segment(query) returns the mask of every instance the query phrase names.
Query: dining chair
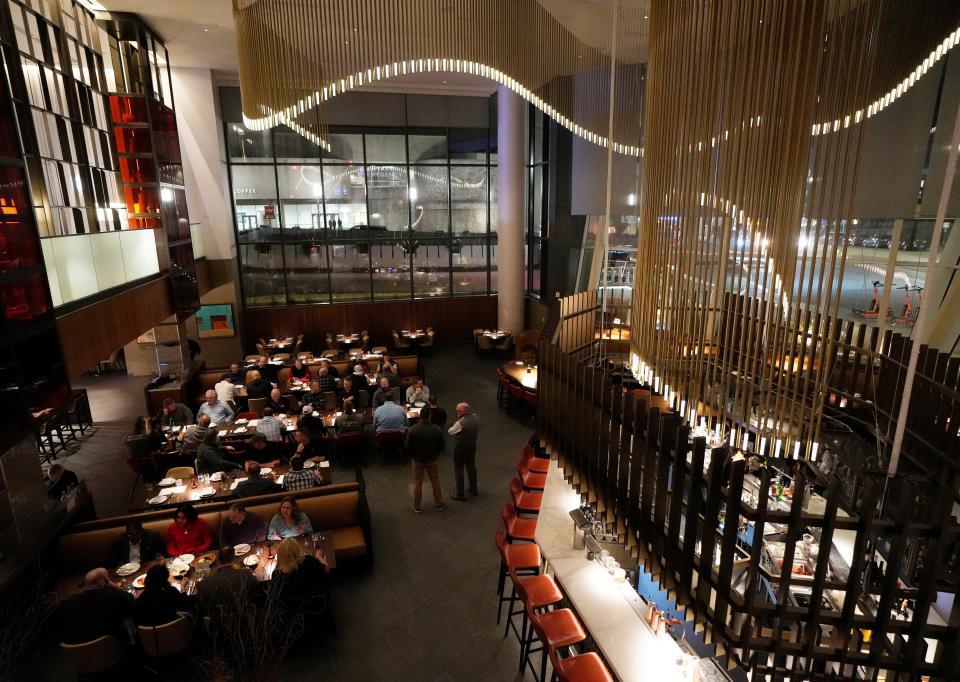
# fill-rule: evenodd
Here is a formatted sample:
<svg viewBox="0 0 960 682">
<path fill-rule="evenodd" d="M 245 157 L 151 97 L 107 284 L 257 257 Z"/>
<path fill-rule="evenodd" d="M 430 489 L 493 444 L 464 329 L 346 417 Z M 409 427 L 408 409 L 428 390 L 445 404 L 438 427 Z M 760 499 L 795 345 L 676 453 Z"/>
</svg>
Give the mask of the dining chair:
<svg viewBox="0 0 960 682">
<path fill-rule="evenodd" d="M 596 652 L 589 652 L 565 658 L 560 658 L 558 648 L 548 648 L 550 660 L 557 678 L 561 682 L 614 682 L 614 679 L 601 658 Z"/>
<path fill-rule="evenodd" d="M 244 359 L 245 364 L 246 363 L 254 363 L 258 362 L 260 355 L 254 354 L 250 354 L 252 355 L 246 355 Z"/>
<path fill-rule="evenodd" d="M 195 475 L 195 471 L 193 467 L 183 466 L 179 466 L 168 469 L 165 475 L 165 478 L 181 479 L 187 479 L 191 478 Z"/>
<path fill-rule="evenodd" d="M 531 643 L 532 637 L 528 613 L 528 609 L 535 612 L 559 607 L 564 597 L 563 593 L 553 577 L 547 574 L 534 575 L 521 578 L 515 569 L 511 567 L 507 569 L 513 587 L 509 600 L 507 621 L 503 637 L 507 637 L 511 627 L 517 635 L 520 646 L 519 670 L 522 674 L 528 657 L 527 649 Z M 522 616 L 521 628 L 517 628 L 513 618 L 518 615 Z M 519 600 L 519 608 L 515 610 L 513 605 Z M 546 682 L 542 675 L 539 682 Z"/>
<path fill-rule="evenodd" d="M 357 410 L 369 408 L 370 404 L 370 394 L 368 390 L 361 389 L 357 391 L 355 406 Z"/>
<path fill-rule="evenodd" d="M 401 336 L 395 331 L 393 333 L 394 348 L 398 353 L 402 350 L 406 350 L 411 348 L 411 344 Z"/>
<path fill-rule="evenodd" d="M 428 354 L 432 354 L 434 348 L 435 332 L 428 328 L 425 338 L 419 343 L 419 351 Z"/>
<path fill-rule="evenodd" d="M 336 392 L 332 391 L 324 392 L 324 408 L 328 410 L 336 409 L 337 405 L 337 396 Z"/>
<path fill-rule="evenodd" d="M 371 349 L 371 352 L 376 354 L 378 353 L 382 355 L 383 354 L 387 353 L 388 350 L 386 346 L 376 346 Z"/>
<path fill-rule="evenodd" d="M 267 350 L 266 343 L 262 339 L 255 344 L 259 355 L 257 356 L 268 356 L 269 354 Z"/>
<path fill-rule="evenodd" d="M 361 431 L 338 434 L 334 441 L 335 448 L 338 458 L 341 463 L 348 462 L 348 455 L 353 455 L 352 463 L 358 464 L 366 450 L 367 442 L 366 434 Z"/>
<path fill-rule="evenodd" d="M 144 653 L 150 657 L 164 657 L 179 653 L 185 650 L 191 643 L 193 631 L 193 620 L 184 616 L 181 616 L 173 621 L 159 626 L 138 626 L 138 632 Z"/>
<path fill-rule="evenodd" d="M 78 431 L 82 437 L 86 437 L 88 428 L 91 433 L 95 430 L 90 409 L 88 396 L 84 389 L 74 390 L 74 393 L 68 401 L 64 409 L 64 416 L 66 425 L 74 435 L 75 438 Z"/>
<path fill-rule="evenodd" d="M 497 624 L 500 623 L 503 604 L 512 598 L 504 596 L 506 579 L 511 568 L 518 573 L 529 575 L 539 574 L 542 563 L 542 555 L 539 547 L 536 543 L 516 544 L 508 544 L 506 532 L 503 528 L 497 528 L 495 532 L 495 544 L 501 560 L 498 581 L 497 594 L 499 602 Z"/>
<path fill-rule="evenodd" d="M 403 450 L 403 446 L 405 439 L 405 431 L 382 431 L 375 433 L 374 442 L 382 458 L 385 459 L 387 452 L 393 452 L 397 454 L 398 460 L 402 460 L 404 454 Z"/>
<path fill-rule="evenodd" d="M 262 416 L 263 408 L 266 406 L 267 398 L 250 398 L 248 401 L 248 412 L 255 412 L 258 416 Z"/>
<path fill-rule="evenodd" d="M 348 354 L 351 358 L 364 355 L 364 350 L 361 348 L 351 348 L 348 352 Z"/>
<path fill-rule="evenodd" d="M 64 657 L 70 664 L 76 674 L 81 677 L 102 673 L 117 667 L 122 661 L 127 651 L 128 646 L 118 638 L 112 635 L 105 635 L 97 639 L 79 644 L 60 643 L 61 651 Z"/>
<path fill-rule="evenodd" d="M 299 414 L 301 406 L 298 396 L 294 393 L 286 393 L 281 396 L 288 400 L 290 413 L 293 414 Z"/>
<path fill-rule="evenodd" d="M 340 352 L 336 349 L 328 349 L 330 350 L 325 350 L 321 353 L 321 357 L 332 359 L 336 358 Z"/>
<path fill-rule="evenodd" d="M 155 471 L 153 461 L 149 455 L 145 457 L 126 457 L 126 464 L 131 471 L 135 473 L 135 477 L 131 488 L 129 497 L 132 498 L 137 485 L 141 481 L 145 482 L 155 480 Z"/>
</svg>

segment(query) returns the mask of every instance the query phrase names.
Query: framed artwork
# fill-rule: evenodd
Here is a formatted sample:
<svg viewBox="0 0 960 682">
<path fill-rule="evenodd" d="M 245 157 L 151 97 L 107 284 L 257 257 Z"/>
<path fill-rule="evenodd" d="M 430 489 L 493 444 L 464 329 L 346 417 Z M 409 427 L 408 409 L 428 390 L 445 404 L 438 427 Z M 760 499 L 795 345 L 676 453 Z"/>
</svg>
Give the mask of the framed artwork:
<svg viewBox="0 0 960 682">
<path fill-rule="evenodd" d="M 236 336 L 235 322 L 232 304 L 209 304 L 201 305 L 196 315 L 199 339 L 220 338 L 231 338 Z"/>
</svg>

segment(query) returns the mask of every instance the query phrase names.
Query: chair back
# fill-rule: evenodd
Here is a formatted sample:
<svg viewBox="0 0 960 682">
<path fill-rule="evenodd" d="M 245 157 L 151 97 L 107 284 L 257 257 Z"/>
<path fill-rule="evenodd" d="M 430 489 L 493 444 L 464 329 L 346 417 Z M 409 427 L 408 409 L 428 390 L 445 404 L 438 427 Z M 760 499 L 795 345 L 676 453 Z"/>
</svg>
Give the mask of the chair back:
<svg viewBox="0 0 960 682">
<path fill-rule="evenodd" d="M 481 350 L 486 350 L 488 351 L 494 349 L 491 340 L 486 336 L 481 333 L 477 338 L 477 347 Z"/>
<path fill-rule="evenodd" d="M 364 409 L 370 406 L 370 394 L 368 390 L 362 390 L 357 391 L 355 409 Z"/>
<path fill-rule="evenodd" d="M 386 346 L 377 346 L 372 348 L 371 352 L 374 353 L 385 354 L 388 350 Z"/>
<path fill-rule="evenodd" d="M 141 476 L 148 477 L 152 475 L 153 471 L 153 463 L 151 457 L 127 457 L 126 462 L 127 466 L 132 472 Z"/>
<path fill-rule="evenodd" d="M 405 432 L 397 430 L 388 430 L 375 433 L 375 441 L 378 446 L 394 446 L 401 445 L 405 439 Z"/>
<path fill-rule="evenodd" d="M 280 360 L 285 362 L 289 360 L 292 354 L 285 352 L 275 353 L 272 357 L 273 360 Z"/>
<path fill-rule="evenodd" d="M 300 410 L 301 406 L 300 402 L 296 394 L 292 393 L 283 395 L 288 401 L 290 406 L 290 410 L 292 414 L 298 414 Z"/>
<path fill-rule="evenodd" d="M 519 499 L 523 492 L 523 487 L 521 482 L 515 475 L 511 480 L 509 486 L 509 491 L 515 503 Z"/>
<path fill-rule="evenodd" d="M 329 350 L 325 350 L 321 353 L 321 357 L 331 359 L 336 358 L 338 354 L 338 350 L 331 349 Z"/>
<path fill-rule="evenodd" d="M 252 362 L 254 363 L 258 362 L 260 355 L 246 355 L 244 359 L 245 364 L 246 363 Z"/>
<path fill-rule="evenodd" d="M 179 466 L 168 469 L 165 475 L 166 478 L 181 479 L 188 479 L 193 477 L 195 473 L 193 467 L 182 466 Z"/>
<path fill-rule="evenodd" d="M 512 566 L 508 566 L 508 572 L 518 596 L 525 605 L 529 602 L 529 595 L 528 591 Z"/>
<path fill-rule="evenodd" d="M 235 419 L 239 420 L 240 419 L 245 419 L 249 420 L 258 418 L 257 414 L 253 412 L 240 412 L 235 415 Z"/>
<path fill-rule="evenodd" d="M 506 533 L 510 534 L 517 517 L 515 506 L 509 502 L 505 502 L 501 504 L 500 513 Z"/>
<path fill-rule="evenodd" d="M 257 342 L 256 347 L 260 356 L 267 356 L 268 354 L 265 342 Z"/>
<path fill-rule="evenodd" d="M 61 651 L 70 664 L 78 675 L 89 675 L 107 671 L 119 665 L 125 655 L 127 647 L 120 639 L 111 635 L 105 635 L 97 639 L 79 644 L 72 644 L 60 643 Z"/>
<path fill-rule="evenodd" d="M 507 550 L 508 544 L 505 530 L 499 527 L 495 532 L 495 543 L 502 562 L 505 566 L 508 564 Z"/>
<path fill-rule="evenodd" d="M 348 354 L 351 358 L 355 356 L 361 356 L 365 353 L 364 352 L 362 348 L 353 348 L 348 351 Z"/>
<path fill-rule="evenodd" d="M 531 406 L 535 408 L 539 407 L 539 395 L 537 391 L 525 389 L 523 391 L 524 400 Z"/>
<path fill-rule="evenodd" d="M 337 395 L 335 391 L 329 391 L 324 393 L 324 408 L 328 410 L 336 409 L 337 405 Z"/>
<path fill-rule="evenodd" d="M 261 416 L 264 408 L 266 406 L 267 398 L 252 398 L 248 400 L 248 411 L 256 413 L 258 417 Z"/>
<path fill-rule="evenodd" d="M 283 367 L 278 371 L 277 376 L 277 385 L 282 388 L 289 382 L 291 373 L 291 367 Z"/>
<path fill-rule="evenodd" d="M 193 623 L 191 619 L 181 616 L 175 620 L 159 626 L 138 626 L 138 631 L 145 655 L 153 657 L 161 657 L 168 656 L 182 652 L 190 645 L 193 631 Z"/>
</svg>

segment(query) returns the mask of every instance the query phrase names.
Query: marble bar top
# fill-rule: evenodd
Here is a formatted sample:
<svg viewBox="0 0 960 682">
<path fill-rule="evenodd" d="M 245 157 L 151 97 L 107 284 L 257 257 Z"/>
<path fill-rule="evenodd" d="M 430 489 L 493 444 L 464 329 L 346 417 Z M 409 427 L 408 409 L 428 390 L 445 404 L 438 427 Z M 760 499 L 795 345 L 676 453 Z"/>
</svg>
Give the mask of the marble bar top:
<svg viewBox="0 0 960 682">
<path fill-rule="evenodd" d="M 628 582 L 617 583 L 597 562 L 588 559 L 586 550 L 573 550 L 574 525 L 568 512 L 580 506 L 580 497 L 564 479 L 555 460 L 550 463 L 535 536 L 547 564 L 547 569 L 558 582 L 616 678 L 625 682 L 678 682 L 691 679 L 692 669 L 696 664 L 668 634 L 655 635 L 641 615 L 645 613 L 644 602 Z"/>
</svg>

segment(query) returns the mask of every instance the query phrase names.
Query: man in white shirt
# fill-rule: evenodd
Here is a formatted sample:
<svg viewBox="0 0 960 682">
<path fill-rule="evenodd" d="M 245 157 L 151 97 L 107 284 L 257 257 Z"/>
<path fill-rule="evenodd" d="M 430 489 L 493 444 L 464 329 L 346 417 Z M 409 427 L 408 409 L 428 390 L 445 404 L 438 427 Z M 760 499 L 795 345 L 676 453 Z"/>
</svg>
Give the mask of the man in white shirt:
<svg viewBox="0 0 960 682">
<path fill-rule="evenodd" d="M 226 373 L 221 376 L 220 381 L 215 385 L 214 389 L 216 393 L 217 400 L 228 403 L 233 404 L 234 400 L 234 385 L 230 379 L 230 375 Z"/>
</svg>

